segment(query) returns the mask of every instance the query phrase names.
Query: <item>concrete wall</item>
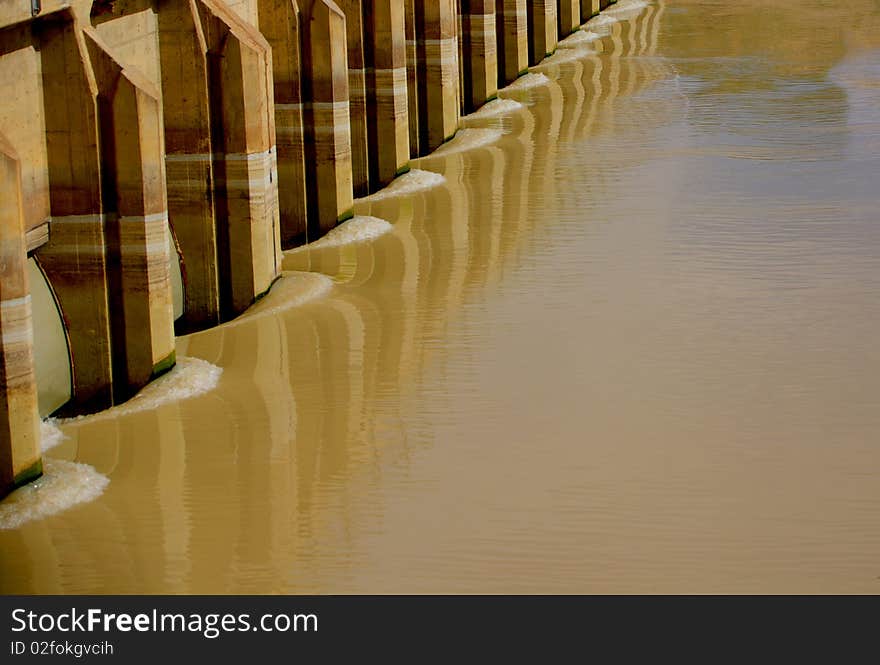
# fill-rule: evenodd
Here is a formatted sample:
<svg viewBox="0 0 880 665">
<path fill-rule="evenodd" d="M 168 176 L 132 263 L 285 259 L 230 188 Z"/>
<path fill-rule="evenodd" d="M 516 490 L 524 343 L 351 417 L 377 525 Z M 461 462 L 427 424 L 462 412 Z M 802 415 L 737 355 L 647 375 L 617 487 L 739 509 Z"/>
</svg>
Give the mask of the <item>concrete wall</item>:
<svg viewBox="0 0 880 665">
<path fill-rule="evenodd" d="M 58 304 L 70 355 L 71 399 L 61 410 L 71 413 L 95 411 L 123 401 L 174 364 L 174 334 L 214 326 L 239 314 L 267 291 L 280 273 L 281 249 L 315 239 L 352 215 L 353 198 L 376 191 L 407 170 L 409 158 L 427 154 L 456 133 L 462 113 L 476 109 L 555 48 L 557 40 L 607 4 L 598 0 L 137 0 L 45 0 L 35 16 L 29 0 L 0 0 L 0 80 L 5 94 L 0 101 L 0 221 L 3 258 L 0 363 L 0 494 L 40 473 L 37 393 L 29 290 L 28 257 L 44 278 L 39 302 Z"/>
</svg>

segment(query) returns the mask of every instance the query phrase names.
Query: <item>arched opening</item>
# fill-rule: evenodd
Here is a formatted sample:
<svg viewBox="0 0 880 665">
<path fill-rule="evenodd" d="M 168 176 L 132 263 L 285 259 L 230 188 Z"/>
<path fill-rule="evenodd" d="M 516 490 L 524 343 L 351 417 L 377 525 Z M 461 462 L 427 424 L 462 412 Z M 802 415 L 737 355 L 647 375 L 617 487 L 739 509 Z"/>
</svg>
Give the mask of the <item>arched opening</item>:
<svg viewBox="0 0 880 665">
<path fill-rule="evenodd" d="M 35 372 L 38 395 L 38 409 L 40 416 L 44 418 L 52 414 L 71 399 L 73 381 L 71 359 L 67 334 L 60 308 L 54 293 L 35 256 L 30 256 L 27 262 L 28 278 L 31 292 Z"/>
</svg>

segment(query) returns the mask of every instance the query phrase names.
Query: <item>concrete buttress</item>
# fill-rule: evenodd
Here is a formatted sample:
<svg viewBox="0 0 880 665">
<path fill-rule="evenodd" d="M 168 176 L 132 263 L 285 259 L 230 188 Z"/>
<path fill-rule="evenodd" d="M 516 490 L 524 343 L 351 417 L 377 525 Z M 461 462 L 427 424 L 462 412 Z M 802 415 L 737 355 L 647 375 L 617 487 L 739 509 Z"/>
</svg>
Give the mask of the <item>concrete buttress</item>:
<svg viewBox="0 0 880 665">
<path fill-rule="evenodd" d="M 429 152 L 454 136 L 459 124 L 459 86 L 457 20 L 454 0 L 415 0 L 416 13 L 418 100 L 420 147 L 423 153 Z"/>
<path fill-rule="evenodd" d="M 512 82 L 527 71 L 529 64 L 529 40 L 527 10 L 527 0 L 495 0 L 498 70 L 498 86 L 502 87 Z"/>
<path fill-rule="evenodd" d="M 370 182 L 371 190 L 375 191 L 388 184 L 398 175 L 407 170 L 410 155 L 409 142 L 408 98 L 405 17 L 404 0 L 364 0 L 366 37 L 365 60 L 367 67 L 367 92 Z"/>
<path fill-rule="evenodd" d="M 301 15 L 297 0 L 259 0 L 259 27 L 272 49 L 274 88 L 276 144 L 277 148 L 279 203 L 282 247 L 287 248 L 300 243 L 306 238 L 307 204 L 305 182 L 305 157 L 302 90 Z"/>
<path fill-rule="evenodd" d="M 345 16 L 338 6 L 330 0 L 311 0 L 304 12 L 303 22 L 309 26 L 304 31 L 304 86 L 307 165 L 306 181 L 309 197 L 309 239 L 318 238 L 339 223 L 353 216 L 352 169 L 348 93 L 348 75 Z"/>
<path fill-rule="evenodd" d="M 40 476 L 42 472 L 37 406 L 37 393 L 34 372 L 31 302 L 25 267 L 26 251 L 22 209 L 20 168 L 17 154 L 4 136 L 0 133 L 0 498 L 16 487 Z"/>
<path fill-rule="evenodd" d="M 366 196 L 374 185 L 370 182 L 368 124 L 367 75 L 366 52 L 368 48 L 365 40 L 369 37 L 367 22 L 370 18 L 366 0 L 339 0 L 338 5 L 345 16 L 348 64 L 349 113 L 352 169 L 352 184 L 354 197 Z"/>
<path fill-rule="evenodd" d="M 497 29 L 495 15 L 495 0 L 461 0 L 462 47 L 463 99 L 465 112 L 471 112 L 496 96 L 498 84 Z"/>
<path fill-rule="evenodd" d="M 529 50 L 529 65 L 536 65 L 546 56 L 553 53 L 556 48 L 558 39 L 557 30 L 557 0 L 528 0 Z"/>
<path fill-rule="evenodd" d="M 578 30 L 581 23 L 581 0 L 558 0 L 557 16 L 558 26 L 558 34 L 559 38 L 564 38 Z"/>
<path fill-rule="evenodd" d="M 225 320 L 239 314 L 269 289 L 280 273 L 281 255 L 277 165 L 275 147 L 274 103 L 271 48 L 256 28 L 244 21 L 219 0 L 198 0 L 197 6 L 206 43 L 211 107 L 211 139 L 215 185 L 215 207 L 221 314 Z"/>
</svg>

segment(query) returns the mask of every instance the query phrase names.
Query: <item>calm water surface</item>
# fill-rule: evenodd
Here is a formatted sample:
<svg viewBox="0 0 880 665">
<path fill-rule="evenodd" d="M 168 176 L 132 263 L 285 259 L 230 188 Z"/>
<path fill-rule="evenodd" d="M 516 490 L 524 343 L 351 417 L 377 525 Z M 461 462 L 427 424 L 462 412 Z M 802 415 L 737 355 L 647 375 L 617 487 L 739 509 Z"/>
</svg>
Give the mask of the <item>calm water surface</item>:
<svg viewBox="0 0 880 665">
<path fill-rule="evenodd" d="M 249 314 L 231 325 L 179 339 L 178 355 L 206 360 L 224 370 L 215 390 L 154 408 L 64 424 L 67 440 L 49 455 L 90 464 L 111 480 L 100 499 L 0 534 L 0 592 L 63 592 L 880 592 L 880 37 L 880 3 L 873 1 L 654 0 L 642 7 L 626 0 L 595 49 L 561 50 L 542 71 L 546 84 L 501 93 L 524 104 L 494 117 L 474 118 L 456 142 L 415 166 L 446 177 L 439 187 L 361 202 L 357 213 L 389 220 L 394 229 L 374 240 L 289 253 L 284 280 Z"/>
</svg>

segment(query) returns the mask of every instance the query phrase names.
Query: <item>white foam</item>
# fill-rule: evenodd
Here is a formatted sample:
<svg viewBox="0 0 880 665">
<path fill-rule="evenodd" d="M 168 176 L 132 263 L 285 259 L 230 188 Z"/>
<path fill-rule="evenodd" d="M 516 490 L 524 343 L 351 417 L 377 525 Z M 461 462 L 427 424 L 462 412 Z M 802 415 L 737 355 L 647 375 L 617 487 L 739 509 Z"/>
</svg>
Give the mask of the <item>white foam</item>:
<svg viewBox="0 0 880 665">
<path fill-rule="evenodd" d="M 496 117 L 505 114 L 514 112 L 524 107 L 524 105 L 513 99 L 498 98 L 485 104 L 477 110 L 463 117 L 463 120 L 479 119 Z"/>
<path fill-rule="evenodd" d="M 45 420 L 41 420 L 40 425 L 41 451 L 46 452 L 60 444 L 66 437 L 57 424 L 57 420 L 53 418 L 49 418 Z"/>
<path fill-rule="evenodd" d="M 613 25 L 619 22 L 618 18 L 608 14 L 607 9 L 606 11 L 591 19 L 585 24 L 586 29 L 596 32 L 601 35 L 605 35 L 609 33 Z"/>
<path fill-rule="evenodd" d="M 584 59 L 595 52 L 591 50 L 582 48 L 565 48 L 557 50 L 554 54 L 548 56 L 537 65 L 532 67 L 532 71 L 539 72 L 547 68 Z"/>
<path fill-rule="evenodd" d="M 429 171 L 417 169 L 413 169 L 408 172 L 398 177 L 387 186 L 381 190 L 364 198 L 363 200 L 372 202 L 395 196 L 406 195 L 441 185 L 447 180 L 443 175 Z"/>
<path fill-rule="evenodd" d="M 94 414 L 55 419 L 57 423 L 86 422 L 127 415 L 155 409 L 162 405 L 190 398 L 213 390 L 219 381 L 223 369 L 202 359 L 182 356 L 177 358 L 176 365 L 168 372 L 150 383 L 125 403 Z"/>
<path fill-rule="evenodd" d="M 613 16 L 626 18 L 640 12 L 649 6 L 649 3 L 644 0 L 620 0 L 605 10 L 605 14 Z"/>
<path fill-rule="evenodd" d="M 321 238 L 309 244 L 286 251 L 285 254 L 293 254 L 307 250 L 334 247 L 364 242 L 374 239 L 390 231 L 393 227 L 388 221 L 375 217 L 358 215 L 334 228 Z"/>
<path fill-rule="evenodd" d="M 536 72 L 530 72 L 522 76 L 512 83 L 506 86 L 505 90 L 516 90 L 527 89 L 549 84 L 551 81 L 545 74 Z"/>
<path fill-rule="evenodd" d="M 44 476 L 14 491 L 0 503 L 0 530 L 15 529 L 28 522 L 40 519 L 58 513 L 78 504 L 89 502 L 101 495 L 109 483 L 109 479 L 87 464 L 47 458 L 43 460 Z"/>
<path fill-rule="evenodd" d="M 250 308 L 238 318 L 225 324 L 224 327 L 231 327 L 245 323 L 255 318 L 270 315 L 276 315 L 284 311 L 318 299 L 330 292 L 333 287 L 333 281 L 328 275 L 311 272 L 285 271 L 281 279 L 277 281 L 268 295 Z"/>
<path fill-rule="evenodd" d="M 503 134 L 502 130 L 485 128 L 465 128 L 458 131 L 452 140 L 440 146 L 431 156 L 436 155 L 443 155 L 456 153 L 483 147 L 491 144 L 497 141 Z"/>
<path fill-rule="evenodd" d="M 558 48 L 567 49 L 579 49 L 587 47 L 592 48 L 596 40 L 600 39 L 601 35 L 593 31 L 581 29 L 575 32 L 562 40 L 558 44 Z"/>
</svg>

